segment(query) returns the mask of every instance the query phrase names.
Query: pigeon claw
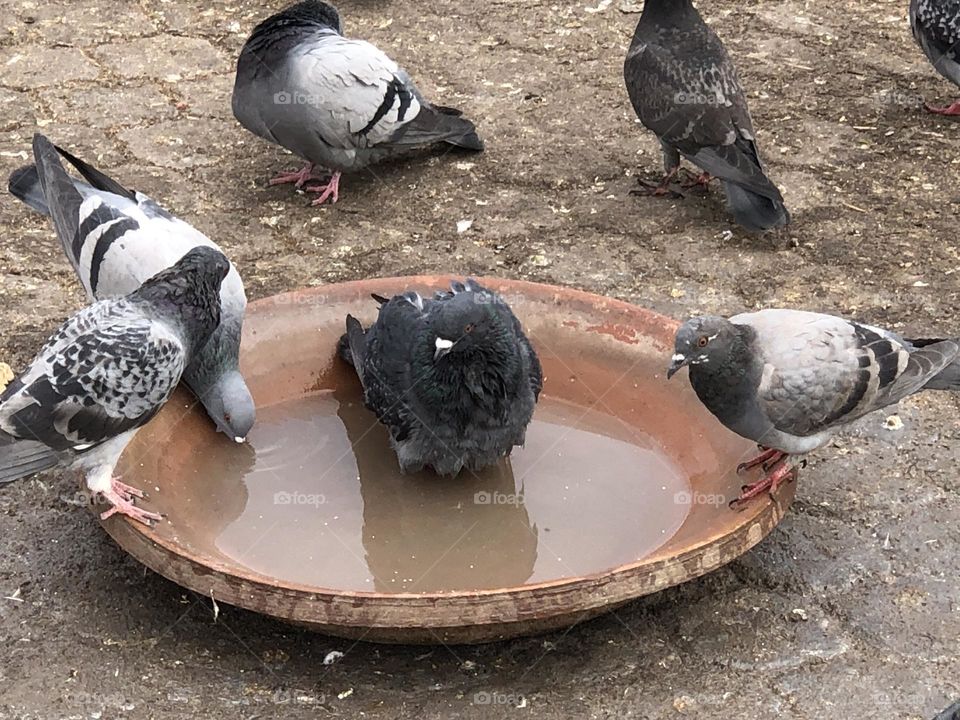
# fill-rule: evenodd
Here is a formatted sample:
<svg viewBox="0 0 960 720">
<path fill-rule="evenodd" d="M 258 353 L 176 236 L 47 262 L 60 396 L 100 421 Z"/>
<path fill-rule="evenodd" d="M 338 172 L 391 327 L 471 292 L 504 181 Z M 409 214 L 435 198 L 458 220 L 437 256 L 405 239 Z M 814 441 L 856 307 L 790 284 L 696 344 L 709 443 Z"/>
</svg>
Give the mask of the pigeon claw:
<svg viewBox="0 0 960 720">
<path fill-rule="evenodd" d="M 798 474 L 799 468 L 792 466 L 786 462 L 786 454 L 781 453 L 782 457 L 772 463 L 772 466 L 758 482 L 742 486 L 740 496 L 728 504 L 730 508 L 737 511 L 743 510 L 751 500 L 764 493 L 774 494 L 780 486 L 787 482 L 795 480 Z M 799 467 L 805 466 L 804 460 Z"/>
<path fill-rule="evenodd" d="M 702 188 L 707 188 L 709 185 L 715 178 L 707 172 L 703 172 L 698 175 L 691 172 L 689 170 L 685 170 L 691 177 L 691 179 L 685 183 L 681 184 L 681 188 L 685 189 Z"/>
<path fill-rule="evenodd" d="M 320 193 L 319 197 L 313 200 L 311 206 L 317 206 L 321 205 L 329 199 L 332 204 L 337 202 L 339 198 L 339 181 L 341 176 L 341 172 L 335 172 L 330 178 L 326 185 L 314 186 L 304 188 L 308 192 Z"/>
<path fill-rule="evenodd" d="M 786 453 L 775 449 L 760 447 L 761 453 L 756 457 L 737 466 L 737 474 L 741 474 L 755 467 L 763 465 L 765 472 L 769 472 L 772 468 L 777 463 L 786 458 Z"/>
<path fill-rule="evenodd" d="M 268 182 L 270 186 L 293 183 L 299 190 L 306 182 L 314 180 L 322 181 L 328 178 L 325 176 L 313 174 L 314 167 L 314 163 L 307 163 L 304 167 L 297 171 L 290 171 L 282 172 Z"/>
<path fill-rule="evenodd" d="M 641 187 L 630 191 L 631 195 L 654 197 L 668 197 L 672 199 L 681 199 L 684 197 L 682 193 L 670 188 L 671 174 L 663 179 L 660 183 L 652 183 L 641 178 L 637 178 L 637 182 Z"/>
<path fill-rule="evenodd" d="M 929 112 L 935 114 L 947 116 L 960 116 L 960 101 L 956 101 L 949 106 L 941 107 L 937 107 L 925 102 L 924 104 L 925 109 Z"/>
<path fill-rule="evenodd" d="M 124 515 L 151 527 L 153 521 L 158 521 L 162 519 L 162 515 L 139 508 L 134 505 L 134 498 L 144 498 L 144 492 L 125 484 L 114 478 L 111 482 L 111 489 L 101 493 L 103 499 L 112 506 L 100 515 L 100 520 L 105 520 L 117 514 Z"/>
</svg>

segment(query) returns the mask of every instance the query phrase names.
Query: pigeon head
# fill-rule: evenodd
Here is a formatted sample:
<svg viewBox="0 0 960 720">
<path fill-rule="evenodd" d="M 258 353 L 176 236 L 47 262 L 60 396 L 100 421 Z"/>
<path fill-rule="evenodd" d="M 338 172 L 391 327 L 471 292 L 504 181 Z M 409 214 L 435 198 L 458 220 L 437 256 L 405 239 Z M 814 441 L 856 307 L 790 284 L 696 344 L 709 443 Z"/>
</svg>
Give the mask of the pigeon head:
<svg viewBox="0 0 960 720">
<path fill-rule="evenodd" d="M 455 293 L 437 304 L 431 318 L 430 326 L 434 340 L 434 361 L 438 362 L 447 357 L 456 358 L 470 358 L 479 354 L 507 354 L 512 317 L 509 309 L 497 295 L 486 290 Z"/>
<path fill-rule="evenodd" d="M 684 366 L 710 364 L 721 365 L 729 352 L 735 339 L 739 337 L 735 326 L 726 319 L 718 316 L 701 316 L 689 320 L 680 327 L 675 336 L 674 354 L 667 372 L 668 379 Z"/>
<path fill-rule="evenodd" d="M 207 412 L 216 423 L 219 430 L 238 443 L 243 443 L 255 423 L 256 411 L 254 402 L 243 378 L 238 371 L 231 371 L 221 375 L 217 380 L 200 398 Z"/>
<path fill-rule="evenodd" d="M 339 34 L 343 33 L 342 25 L 337 9 L 332 5 L 321 0 L 306 0 L 295 4 L 275 16 L 270 20 L 289 20 L 295 22 L 303 22 L 332 28 Z"/>
</svg>

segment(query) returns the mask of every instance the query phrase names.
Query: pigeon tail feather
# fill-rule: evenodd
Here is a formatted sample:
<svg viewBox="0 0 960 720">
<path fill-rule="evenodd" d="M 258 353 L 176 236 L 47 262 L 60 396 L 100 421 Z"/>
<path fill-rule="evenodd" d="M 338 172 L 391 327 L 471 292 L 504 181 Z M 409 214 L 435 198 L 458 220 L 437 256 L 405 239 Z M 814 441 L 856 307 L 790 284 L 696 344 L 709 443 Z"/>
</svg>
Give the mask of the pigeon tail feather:
<svg viewBox="0 0 960 720">
<path fill-rule="evenodd" d="M 790 220 L 790 216 L 784 204 L 780 201 L 760 195 L 731 182 L 724 182 L 723 184 L 727 199 L 728 207 L 736 222 L 748 230 L 754 232 L 760 232 L 787 225 Z"/>
<path fill-rule="evenodd" d="M 960 390 L 960 360 L 956 360 L 947 366 L 930 380 L 923 388 L 926 390 L 950 390 L 955 391 Z M 905 341 L 915 348 L 924 348 L 938 343 L 945 342 L 943 338 L 935 339 L 925 338 L 923 339 L 909 339 Z"/>
<path fill-rule="evenodd" d="M 392 142 L 399 145 L 425 145 L 442 142 L 465 149 L 479 152 L 484 150 L 484 143 L 478 135 L 474 123 L 463 117 L 460 111 L 450 108 L 426 105 L 412 122 L 406 125 Z"/>
<path fill-rule="evenodd" d="M 55 452 L 41 442 L 19 439 L 0 430 L 0 485 L 14 481 L 58 465 L 59 459 Z"/>
<path fill-rule="evenodd" d="M 33 140 L 33 149 L 36 169 L 38 173 L 39 182 L 59 239 L 68 258 L 75 264 L 79 260 L 75 256 L 72 246 L 79 233 L 80 209 L 84 199 L 60 161 L 60 156 L 55 146 L 42 134 L 36 133 Z"/>
<path fill-rule="evenodd" d="M 34 210 L 44 215 L 49 215 L 50 211 L 40 183 L 39 174 L 35 165 L 29 165 L 14 171 L 10 176 L 8 183 L 8 189 L 10 193 Z"/>
</svg>

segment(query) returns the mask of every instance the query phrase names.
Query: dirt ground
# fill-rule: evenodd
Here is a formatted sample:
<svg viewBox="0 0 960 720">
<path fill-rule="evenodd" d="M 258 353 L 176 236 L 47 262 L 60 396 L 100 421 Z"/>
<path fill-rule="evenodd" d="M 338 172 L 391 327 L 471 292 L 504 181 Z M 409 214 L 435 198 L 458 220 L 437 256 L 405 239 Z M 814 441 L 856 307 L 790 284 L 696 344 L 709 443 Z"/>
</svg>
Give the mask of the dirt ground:
<svg viewBox="0 0 960 720">
<path fill-rule="evenodd" d="M 630 196 L 636 176 L 659 173 L 658 144 L 635 123 L 620 73 L 640 5 L 625 0 L 555 3 L 538 0 L 342 2 L 346 32 L 378 43 L 410 71 L 430 98 L 465 109 L 489 144 L 483 156 L 431 154 L 345 179 L 339 204 L 316 210 L 288 188 L 265 188 L 267 177 L 295 162 L 237 126 L 228 106 L 235 57 L 252 26 L 282 3 L 210 0 L 2 2 L 0 6 L 0 170 L 4 176 L 24 163 L 36 128 L 161 202 L 221 243 L 239 266 L 252 299 L 293 288 L 372 276 L 441 272 L 500 275 L 571 286 L 632 301 L 674 316 L 780 306 L 828 310 L 911 333 L 958 333 L 960 124 L 919 110 L 919 98 L 947 102 L 956 90 L 936 75 L 911 40 L 905 0 L 700 0 L 699 7 L 726 41 L 749 95 L 761 149 L 794 217 L 779 242 L 743 235 L 730 223 L 717 190 L 674 201 Z M 215 623 L 208 603 L 141 567 L 115 547 L 85 509 L 64 502 L 71 480 L 48 475 L 3 488 L 0 508 L 0 718 L 489 718 L 930 718 L 960 694 L 960 528 L 958 397 L 943 392 L 902 403 L 903 430 L 885 430 L 883 412 L 813 456 L 800 482 L 798 500 L 781 526 L 753 552 L 718 572 L 563 633 L 481 647 L 379 647 L 316 636 L 229 606 Z M 8 196 L 0 201 L 0 358 L 19 368 L 83 298 L 46 222 Z M 334 665 L 321 664 L 331 649 L 347 653 Z"/>
</svg>

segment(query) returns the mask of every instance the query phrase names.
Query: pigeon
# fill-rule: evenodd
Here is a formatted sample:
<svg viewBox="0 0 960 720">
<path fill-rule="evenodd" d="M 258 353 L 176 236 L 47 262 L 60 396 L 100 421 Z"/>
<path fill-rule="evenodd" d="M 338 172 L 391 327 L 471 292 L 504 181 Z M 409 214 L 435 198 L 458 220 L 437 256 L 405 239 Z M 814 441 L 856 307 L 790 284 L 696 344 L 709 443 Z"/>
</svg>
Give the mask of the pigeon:
<svg viewBox="0 0 960 720">
<path fill-rule="evenodd" d="M 469 279 L 464 283 L 452 281 L 449 291 L 440 291 L 431 299 L 410 291 L 389 299 L 374 295 L 381 308 L 376 322 L 366 331 L 353 316 L 346 317 L 346 333 L 339 342 L 339 355 L 356 369 L 364 392 L 364 403 L 389 430 L 402 473 L 413 473 L 429 466 L 439 475 L 456 476 L 464 467 L 474 472 L 494 464 L 511 453 L 513 447 L 522 444 L 543 384 L 541 364 L 515 315 L 501 297 Z"/>
<path fill-rule="evenodd" d="M 922 50 L 938 72 L 955 85 L 960 86 L 960 25 L 960 0 L 911 0 L 909 8 L 909 17 L 914 37 Z M 945 107 L 936 107 L 929 104 L 925 105 L 926 109 L 933 113 L 952 116 L 960 115 L 960 99 Z"/>
<path fill-rule="evenodd" d="M 37 134 L 33 144 L 35 164 L 16 170 L 9 179 L 10 192 L 36 211 L 52 216 L 60 242 L 91 301 L 127 295 L 156 273 L 173 265 L 193 247 L 220 248 L 197 230 L 171 214 L 146 195 L 128 190 L 90 165 L 62 149 L 54 147 L 46 137 Z M 255 403 L 239 370 L 239 354 L 242 326 L 247 302 L 243 282 L 233 264 L 221 290 L 222 323 L 184 373 L 184 379 L 220 430 L 239 443 L 244 440 L 255 422 Z M 58 153 L 83 176 L 87 182 L 71 179 L 63 169 Z M 62 196 L 76 197 L 77 192 L 82 202 L 63 202 Z M 50 208 L 59 203 L 62 210 L 52 214 Z"/>
<path fill-rule="evenodd" d="M 373 163 L 415 149 L 441 143 L 473 151 L 485 149 L 475 127 L 459 110 L 433 105 L 420 94 L 409 75 L 377 47 L 367 42 L 345 38 L 337 8 L 318 0 L 296 3 L 256 26 L 240 54 L 231 105 L 236 118 L 249 131 L 294 153 L 308 163 L 302 170 L 280 174 L 270 184 L 294 183 L 298 189 L 314 179 L 325 184 L 305 187 L 306 191 L 320 193 L 313 205 L 338 201 L 341 172 L 361 169 Z M 317 167 L 331 174 L 314 175 Z"/>
<path fill-rule="evenodd" d="M 100 516 L 104 519 L 118 513 L 149 525 L 161 517 L 136 506 L 133 501 L 144 493 L 114 477 L 115 464 L 134 434 L 158 412 L 170 396 L 196 351 L 204 346 L 220 321 L 220 287 L 231 266 L 221 252 L 201 245 L 191 250 L 171 268 L 162 271 L 125 297 L 102 300 L 78 312 L 60 327 L 30 364 L 0 395 L 0 485 L 63 464 L 83 471 L 88 489 L 112 506 Z M 65 204 L 81 204 L 80 194 L 74 190 L 75 198 L 59 198 L 51 208 L 54 213 L 76 213 Z M 124 215 L 113 211 L 113 219 L 120 222 Z"/>
<path fill-rule="evenodd" d="M 759 155 L 747 103 L 734 66 L 718 36 L 705 22 L 689 0 L 647 0 L 645 4 L 625 61 L 624 75 L 629 97 L 641 122 L 658 136 L 662 147 L 666 176 L 653 190 L 653 195 L 666 195 L 671 181 L 679 170 L 681 155 L 704 171 L 694 184 L 706 185 L 713 175 L 721 180 L 726 194 L 728 207 L 737 223 L 753 233 L 787 225 L 790 219 L 780 191 L 765 174 Z"/>
<path fill-rule="evenodd" d="M 738 472 L 763 464 L 766 476 L 745 488 L 737 502 L 743 502 L 794 477 L 797 471 L 786 462 L 788 456 L 811 452 L 828 442 L 842 427 L 869 413 L 895 403 L 923 389 L 960 390 L 960 341 L 953 339 L 904 339 L 889 331 L 831 315 L 789 309 L 768 309 L 731 317 L 701 316 L 688 320 L 676 333 L 674 354 L 667 373 L 669 379 L 683 366 L 688 366 L 690 383 L 703 404 L 725 427 L 759 444 L 763 452 L 755 459 L 741 465 Z"/>
</svg>

